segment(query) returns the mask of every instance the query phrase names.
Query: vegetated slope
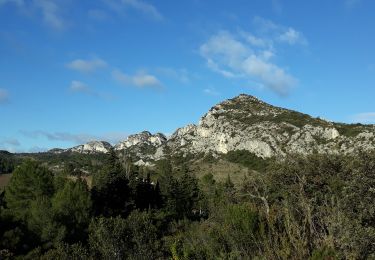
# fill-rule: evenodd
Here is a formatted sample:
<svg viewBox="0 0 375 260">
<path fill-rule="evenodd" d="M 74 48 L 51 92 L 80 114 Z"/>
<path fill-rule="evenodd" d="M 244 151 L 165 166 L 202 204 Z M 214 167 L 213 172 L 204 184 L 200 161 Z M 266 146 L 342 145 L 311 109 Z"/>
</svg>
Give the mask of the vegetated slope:
<svg viewBox="0 0 375 260">
<path fill-rule="evenodd" d="M 171 152 L 196 153 L 205 153 L 224 154 L 234 150 L 246 150 L 264 158 L 273 157 L 283 157 L 288 154 L 310 154 L 314 153 L 347 154 L 352 153 L 358 150 L 372 150 L 375 146 L 375 127 L 371 125 L 351 125 L 331 122 L 294 111 L 273 106 L 266 103 L 252 96 L 242 94 L 232 99 L 227 100 L 211 108 L 209 112 L 202 117 L 198 125 L 189 125 L 179 129 L 171 136 L 166 145 Z M 162 154 L 165 149 L 161 147 L 156 155 Z"/>
<path fill-rule="evenodd" d="M 335 123 L 294 111 L 270 105 L 250 95 L 242 94 L 232 99 L 226 100 L 214 106 L 202 117 L 197 125 L 191 124 L 178 129 L 168 138 L 160 133 L 152 134 L 147 131 L 132 135 L 112 147 L 108 142 L 94 141 L 68 149 L 53 149 L 48 153 L 68 156 L 70 154 L 85 154 L 94 156 L 114 150 L 122 160 L 128 159 L 138 166 L 153 166 L 156 161 L 173 156 L 182 156 L 188 158 L 192 162 L 199 161 L 205 156 L 209 155 L 226 160 L 226 157 L 221 157 L 232 151 L 247 151 L 261 158 L 283 158 L 289 154 L 350 154 L 355 153 L 359 150 L 373 150 L 375 146 L 375 125 L 369 125 Z"/>
</svg>

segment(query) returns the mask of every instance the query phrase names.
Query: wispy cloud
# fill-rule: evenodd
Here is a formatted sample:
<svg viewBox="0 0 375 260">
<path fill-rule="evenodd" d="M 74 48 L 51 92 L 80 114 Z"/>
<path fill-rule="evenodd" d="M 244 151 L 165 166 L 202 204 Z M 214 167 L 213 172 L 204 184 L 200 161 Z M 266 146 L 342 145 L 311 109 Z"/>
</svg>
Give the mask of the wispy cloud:
<svg viewBox="0 0 375 260">
<path fill-rule="evenodd" d="M 276 42 L 284 43 L 292 45 L 300 44 L 303 45 L 307 45 L 308 42 L 303 33 L 291 27 L 288 27 L 281 25 L 275 23 L 270 20 L 258 16 L 254 17 L 252 22 L 256 29 L 262 36 L 262 37 L 266 39 L 272 44 Z"/>
<path fill-rule="evenodd" d="M 367 124 L 375 124 L 375 112 L 367 112 L 365 113 L 360 113 L 353 116 L 353 122 L 358 123 L 356 122 Z"/>
<path fill-rule="evenodd" d="M 294 29 L 290 27 L 286 31 L 279 36 L 279 41 L 284 42 L 285 42 L 291 45 L 300 44 L 307 44 L 307 42 L 302 33 L 297 31 Z"/>
<path fill-rule="evenodd" d="M 168 67 L 160 67 L 156 69 L 157 74 L 160 75 L 180 81 L 180 82 L 185 84 L 189 83 L 192 77 L 192 76 L 187 69 L 176 69 Z"/>
<path fill-rule="evenodd" d="M 100 98 L 107 100 L 112 100 L 113 98 L 111 95 L 98 92 L 99 91 L 96 91 L 90 87 L 85 83 L 77 80 L 73 80 L 70 85 L 69 87 L 69 91 L 72 93 L 78 93 L 87 95 Z"/>
<path fill-rule="evenodd" d="M 14 4 L 18 6 L 23 6 L 24 2 L 24 0 L 0 0 L 0 7 L 1 5 L 10 4 L 8 3 Z"/>
<path fill-rule="evenodd" d="M 7 90 L 0 88 L 0 104 L 4 104 L 9 102 L 9 94 Z"/>
<path fill-rule="evenodd" d="M 22 10 L 24 14 L 29 14 L 36 10 L 36 13 L 41 14 L 43 20 L 46 25 L 55 30 L 61 30 L 65 28 L 67 24 L 61 13 L 61 7 L 62 1 L 52 0 L 35 0 L 31 1 L 21 0 L 0 0 L 0 6 L 6 4 L 13 4 Z"/>
<path fill-rule="evenodd" d="M 361 0 L 345 0 L 344 4 L 347 9 L 351 9 L 355 7 L 361 3 Z"/>
<path fill-rule="evenodd" d="M 114 69 L 112 73 L 112 77 L 118 82 L 123 85 L 127 86 L 132 85 L 130 86 L 135 86 L 141 88 L 151 87 L 154 88 L 158 88 L 162 87 L 162 85 L 158 78 L 155 76 L 142 71 L 140 71 L 137 73 L 133 75 L 128 75 L 117 69 Z"/>
<path fill-rule="evenodd" d="M 88 142 L 97 140 L 109 142 L 113 144 L 117 143 L 125 139 L 129 134 L 122 132 L 110 132 L 99 135 L 93 135 L 85 133 L 81 133 L 77 134 L 66 132 L 51 132 L 39 130 L 34 131 L 20 131 L 23 135 L 29 138 L 34 139 L 45 138 L 50 141 L 57 141 L 70 142 L 76 144 L 83 144 Z"/>
<path fill-rule="evenodd" d="M 139 0 L 103 0 L 104 4 L 105 2 L 109 8 L 114 11 L 120 14 L 126 14 L 126 11 L 131 10 L 141 13 L 145 16 L 156 21 L 160 21 L 164 19 L 164 17 L 163 16 L 155 6 L 145 1 Z"/>
<path fill-rule="evenodd" d="M 87 13 L 89 18 L 99 21 L 104 21 L 109 19 L 110 17 L 108 13 L 103 10 L 97 9 L 89 9 Z"/>
<path fill-rule="evenodd" d="M 283 7 L 280 0 L 272 0 L 272 3 L 271 1 L 273 11 L 277 14 L 281 14 L 283 10 Z"/>
<path fill-rule="evenodd" d="M 29 138 L 35 139 L 40 138 L 45 138 L 50 141 L 65 141 L 72 142 L 76 144 L 86 143 L 86 142 L 94 140 L 98 140 L 98 137 L 96 136 L 91 135 L 87 134 L 73 134 L 65 132 L 50 132 L 39 130 L 35 130 L 37 131 L 20 131 L 23 135 Z"/>
<path fill-rule="evenodd" d="M 64 20 L 60 14 L 60 6 L 55 1 L 51 0 L 34 0 L 34 2 L 35 6 L 39 8 L 41 11 L 45 24 L 46 24 L 51 27 L 59 30 L 63 29 L 66 25 Z"/>
<path fill-rule="evenodd" d="M 106 62 L 104 60 L 97 58 L 93 58 L 95 59 L 86 59 L 88 60 L 81 59 L 77 59 L 70 62 L 66 64 L 66 67 L 70 69 L 75 70 L 82 73 L 90 73 L 96 71 L 96 70 L 104 68 L 108 66 Z"/>
<path fill-rule="evenodd" d="M 242 31 L 239 36 L 226 31 L 222 31 L 212 36 L 209 40 L 200 46 L 200 53 L 206 60 L 208 67 L 226 77 L 231 78 L 235 77 L 247 79 L 253 81 L 258 81 L 268 88 L 281 95 L 287 94 L 292 87 L 296 85 L 297 79 L 291 75 L 284 69 L 280 67 L 271 61 L 272 57 L 275 55 L 273 49 L 269 46 L 265 44 L 268 40 L 259 38 L 252 37 L 243 38 L 244 34 Z M 271 23 L 267 26 L 273 26 Z"/>
<path fill-rule="evenodd" d="M 75 92 L 79 92 L 88 93 L 90 92 L 90 88 L 84 83 L 79 81 L 72 81 L 70 86 L 69 89 L 70 91 Z"/>
<path fill-rule="evenodd" d="M 203 90 L 203 93 L 210 96 L 219 96 L 220 94 L 219 92 L 212 88 L 207 88 Z"/>
<path fill-rule="evenodd" d="M 0 140 L 0 145 L 5 145 L 16 146 L 20 146 L 20 142 L 17 139 L 13 138 L 6 138 L 2 140 Z"/>
<path fill-rule="evenodd" d="M 134 9 L 143 13 L 149 17 L 154 19 L 157 20 L 161 20 L 164 18 L 163 17 L 156 7 L 146 2 L 139 0 L 122 0 L 122 3 L 126 6 Z"/>
</svg>

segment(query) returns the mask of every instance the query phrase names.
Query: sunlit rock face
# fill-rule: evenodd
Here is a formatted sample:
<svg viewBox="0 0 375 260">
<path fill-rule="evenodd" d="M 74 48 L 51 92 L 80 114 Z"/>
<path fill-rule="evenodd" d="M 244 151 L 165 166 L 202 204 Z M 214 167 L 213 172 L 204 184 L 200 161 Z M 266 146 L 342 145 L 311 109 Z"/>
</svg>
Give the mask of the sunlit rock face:
<svg viewBox="0 0 375 260">
<path fill-rule="evenodd" d="M 214 106 L 200 119 L 198 125 L 190 124 L 177 129 L 169 138 L 160 133 L 152 134 L 147 131 L 132 135 L 112 147 L 109 143 L 96 141 L 74 147 L 67 150 L 83 153 L 107 153 L 113 148 L 122 157 L 130 157 L 136 161 L 138 165 L 148 165 L 157 160 L 165 158 L 167 154 L 205 154 L 210 153 L 214 155 L 224 154 L 234 150 L 247 150 L 263 158 L 272 157 L 283 157 L 289 154 L 309 154 L 313 153 L 334 154 L 342 154 L 353 153 L 359 150 L 371 150 L 375 148 L 375 125 L 350 125 L 339 123 L 335 123 L 294 111 L 270 105 L 250 95 L 242 94 L 232 99 L 226 100 Z M 56 153 L 63 152 L 57 149 Z"/>
<path fill-rule="evenodd" d="M 194 153 L 210 153 L 224 154 L 233 150 L 247 150 L 261 157 L 283 156 L 295 153 L 303 154 L 320 153 L 350 153 L 358 149 L 374 149 L 374 136 L 375 130 L 374 126 L 361 126 L 355 127 L 331 122 L 318 118 L 314 118 L 308 115 L 270 105 L 250 95 L 242 94 L 232 99 L 227 100 L 213 107 L 202 117 L 197 125 L 190 125 L 177 129 L 166 144 L 173 152 Z M 345 134 L 348 128 L 354 129 L 358 134 L 349 135 Z M 161 148 L 157 152 L 162 155 Z"/>
<path fill-rule="evenodd" d="M 112 147 L 110 143 L 103 141 L 92 141 L 85 144 L 76 146 L 72 148 L 68 149 L 68 151 L 72 152 L 76 152 L 85 154 L 98 153 L 108 153 L 111 151 Z"/>
<path fill-rule="evenodd" d="M 157 147 L 165 143 L 167 140 L 166 136 L 160 133 L 157 133 L 153 135 L 149 132 L 148 131 L 144 131 L 142 132 L 137 134 L 131 135 L 129 135 L 127 139 L 115 145 L 114 149 L 117 150 L 122 150 L 137 145 L 149 145 Z"/>
</svg>

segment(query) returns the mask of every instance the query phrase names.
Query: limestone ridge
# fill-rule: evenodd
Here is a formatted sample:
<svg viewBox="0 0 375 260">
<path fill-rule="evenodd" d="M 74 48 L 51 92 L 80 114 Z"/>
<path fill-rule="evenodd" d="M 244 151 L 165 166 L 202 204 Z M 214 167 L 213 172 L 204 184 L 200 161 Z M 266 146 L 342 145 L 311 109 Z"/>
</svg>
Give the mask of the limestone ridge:
<svg viewBox="0 0 375 260">
<path fill-rule="evenodd" d="M 232 99 L 227 100 L 211 108 L 201 119 L 198 125 L 189 125 L 179 129 L 173 134 L 166 144 L 172 152 L 193 153 L 205 153 L 222 154 L 234 150 L 247 150 L 261 157 L 284 156 L 289 153 L 309 154 L 314 152 L 321 153 L 350 153 L 360 148 L 366 150 L 375 149 L 375 125 L 349 125 L 331 122 L 294 111 L 273 106 L 249 95 L 242 94 Z"/>
<path fill-rule="evenodd" d="M 92 141 L 85 144 L 76 146 L 72 148 L 65 150 L 68 152 L 76 152 L 85 154 L 100 153 L 108 153 L 112 148 L 111 144 L 107 142 L 103 141 Z M 62 151 L 58 152 L 61 153 L 61 152 Z"/>
<path fill-rule="evenodd" d="M 167 138 L 164 134 L 160 133 L 152 134 L 147 131 L 143 131 L 143 132 L 136 134 L 128 136 L 128 138 L 114 146 L 114 150 L 121 154 L 124 157 L 130 157 L 134 161 L 136 165 L 149 165 L 151 160 L 152 161 L 156 160 L 155 159 L 156 150 L 167 142 Z"/>
<path fill-rule="evenodd" d="M 75 152 L 84 154 L 103 153 L 108 153 L 113 150 L 120 152 L 124 152 L 130 155 L 134 155 L 140 158 L 149 157 L 148 155 L 156 152 L 156 148 L 164 144 L 167 140 L 166 136 L 160 133 L 157 133 L 153 135 L 147 131 L 143 131 L 143 132 L 136 134 L 128 136 L 125 140 L 120 142 L 114 146 L 107 142 L 103 141 L 93 141 L 67 149 L 63 149 L 55 148 L 48 151 L 51 153 L 58 154 L 66 152 Z"/>
<path fill-rule="evenodd" d="M 147 131 L 132 135 L 125 140 L 112 147 L 108 142 L 90 142 L 64 151 L 87 153 L 108 152 L 111 148 L 125 156 L 129 156 L 136 160 L 139 165 L 145 164 L 165 157 L 167 153 L 198 154 L 204 153 L 223 154 L 233 150 L 247 150 L 264 158 L 276 156 L 281 157 L 293 153 L 305 154 L 318 153 L 326 153 L 330 154 L 341 153 L 345 154 L 355 152 L 359 149 L 370 150 L 375 149 L 375 125 L 347 124 L 330 122 L 319 118 L 314 118 L 308 115 L 291 110 L 273 106 L 249 95 L 242 94 L 234 98 L 224 101 L 214 106 L 202 117 L 197 125 L 191 124 L 176 130 L 168 139 L 161 133 L 152 134 Z M 60 153 L 61 149 L 55 151 Z"/>
<path fill-rule="evenodd" d="M 164 144 L 167 140 L 166 136 L 160 133 L 157 133 L 154 135 L 147 131 L 144 131 L 140 133 L 139 134 L 129 135 L 127 139 L 121 142 L 114 146 L 115 151 L 116 150 L 121 150 L 129 148 L 133 146 L 140 145 L 160 146 L 160 145 Z"/>
</svg>

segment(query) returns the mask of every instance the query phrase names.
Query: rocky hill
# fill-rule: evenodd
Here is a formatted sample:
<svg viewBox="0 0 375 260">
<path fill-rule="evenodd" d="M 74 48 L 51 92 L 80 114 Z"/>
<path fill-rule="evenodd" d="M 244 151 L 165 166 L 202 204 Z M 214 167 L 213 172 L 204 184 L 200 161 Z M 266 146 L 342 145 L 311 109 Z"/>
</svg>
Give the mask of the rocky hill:
<svg viewBox="0 0 375 260">
<path fill-rule="evenodd" d="M 331 122 L 294 111 L 273 106 L 249 95 L 242 94 L 232 99 L 227 100 L 211 108 L 209 112 L 202 117 L 198 125 L 189 125 L 179 129 L 173 134 L 166 144 L 170 151 L 188 153 L 206 153 L 210 152 L 215 154 L 226 153 L 233 150 L 247 150 L 261 157 L 284 156 L 289 153 L 309 154 L 314 153 L 351 153 L 358 149 L 370 150 L 375 148 L 375 125 L 351 125 Z M 165 147 L 160 147 L 157 155 L 162 153 Z"/>
<path fill-rule="evenodd" d="M 106 142 L 92 142 L 69 149 L 73 152 L 89 153 L 96 152 L 107 152 L 111 149 L 124 153 L 130 154 L 143 162 L 161 159 L 168 153 L 191 154 L 211 153 L 215 155 L 222 154 L 235 150 L 247 150 L 263 158 L 274 157 L 282 157 L 291 153 L 309 154 L 314 153 L 351 153 L 359 149 L 370 150 L 375 148 L 375 126 L 357 124 L 353 125 L 331 122 L 294 111 L 270 105 L 250 95 L 242 94 L 234 98 L 224 101 L 211 108 L 200 120 L 197 125 L 190 125 L 177 129 L 173 135 L 168 139 L 162 134 L 158 133 L 154 135 L 146 131 L 130 136 L 125 140 L 117 144 L 113 148 Z"/>
<path fill-rule="evenodd" d="M 69 152 L 75 152 L 87 154 L 94 153 L 108 153 L 112 148 L 111 144 L 107 142 L 103 141 L 92 141 L 85 144 L 76 146 L 67 150 Z"/>
</svg>

